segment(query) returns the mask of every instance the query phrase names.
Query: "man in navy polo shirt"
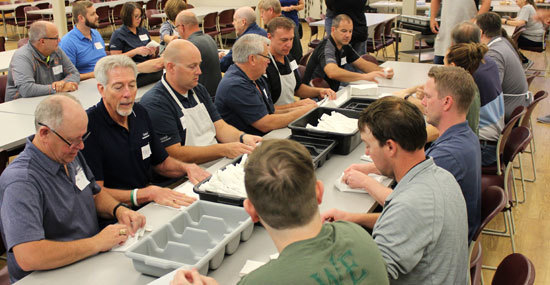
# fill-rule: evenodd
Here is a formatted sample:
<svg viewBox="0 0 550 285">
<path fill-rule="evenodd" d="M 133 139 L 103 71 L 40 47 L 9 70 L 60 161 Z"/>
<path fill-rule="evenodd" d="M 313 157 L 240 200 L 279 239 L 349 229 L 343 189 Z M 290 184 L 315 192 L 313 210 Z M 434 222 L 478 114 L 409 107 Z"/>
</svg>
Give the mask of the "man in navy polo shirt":
<svg viewBox="0 0 550 285">
<path fill-rule="evenodd" d="M 101 58 L 106 56 L 104 39 L 96 29 L 98 26 L 99 17 L 96 12 L 96 9 L 91 1 L 79 1 L 72 4 L 72 13 L 73 17 L 76 21 L 76 26 L 61 39 L 60 46 L 80 73 L 80 80 L 83 80 L 94 77 L 93 73 L 96 62 Z"/>
<path fill-rule="evenodd" d="M 198 82 L 201 71 L 201 54 L 198 48 L 191 42 L 181 39 L 175 39 L 167 46 L 163 54 L 166 72 L 162 79 L 150 90 L 143 97 L 140 102 L 147 110 L 150 115 L 155 130 L 167 152 L 173 157 L 181 161 L 199 163 L 208 162 L 223 157 L 233 158 L 244 153 L 250 153 L 261 139 L 260 137 L 246 134 L 225 122 L 220 116 L 211 100 L 206 88 Z"/>
<path fill-rule="evenodd" d="M 254 34 L 248 34 L 239 38 L 233 47 L 233 59 L 235 63 L 226 72 L 218 87 L 215 104 L 220 114 L 225 121 L 238 129 L 250 134 L 263 135 L 273 130 L 285 127 L 291 122 L 317 106 L 315 103 L 283 110 L 276 110 L 273 104 L 265 78 L 262 77 L 270 61 L 268 47 L 270 40 L 262 36 Z"/>
<path fill-rule="evenodd" d="M 135 64 L 129 57 L 122 55 L 106 56 L 98 61 L 94 72 L 98 82 L 98 89 L 103 99 L 96 105 L 87 110 L 89 118 L 88 129 L 91 133 L 84 152 L 87 161 L 99 184 L 105 187 L 108 192 L 118 200 L 137 206 L 150 201 L 174 207 L 191 204 L 195 199 L 170 189 L 149 185 L 153 171 L 161 175 L 174 178 L 187 175 L 190 181 L 195 184 L 210 175 L 195 164 L 183 163 L 171 157 L 167 154 L 155 132 L 145 108 L 134 102 L 137 91 L 136 82 L 137 69 Z"/>
<path fill-rule="evenodd" d="M 331 35 L 323 40 L 315 49 L 310 58 L 307 65 L 303 80 L 303 84 L 309 84 L 312 79 L 317 78 L 322 78 L 327 82 L 332 90 L 338 91 L 341 82 L 349 82 L 361 80 L 373 81 L 376 82 L 375 77 L 380 77 L 393 78 L 393 70 L 390 68 L 384 73 L 382 68 L 373 63 L 367 61 L 360 57 L 350 44 L 353 28 L 353 23 L 350 17 L 344 14 L 340 14 L 334 18 L 331 29 L 332 29 Z M 351 64 L 355 69 L 364 73 L 349 71 L 343 68 L 347 63 Z"/>
<path fill-rule="evenodd" d="M 86 128 L 88 121 L 86 114 L 79 102 L 71 95 L 52 95 L 40 102 L 35 111 L 35 122 L 36 134 L 29 137 L 24 150 L 6 169 L 0 177 L 0 228 L 7 251 L 7 259 L 10 281 L 14 283 L 35 270 L 46 270 L 58 268 L 108 250 L 127 239 L 129 234 L 133 235 L 137 229 L 145 225 L 145 217 L 126 208 L 108 193 L 100 188 L 80 151 L 84 148 L 84 142 L 89 135 Z M 100 231 L 97 215 L 104 218 L 117 218 L 121 224 L 108 226 Z"/>
</svg>

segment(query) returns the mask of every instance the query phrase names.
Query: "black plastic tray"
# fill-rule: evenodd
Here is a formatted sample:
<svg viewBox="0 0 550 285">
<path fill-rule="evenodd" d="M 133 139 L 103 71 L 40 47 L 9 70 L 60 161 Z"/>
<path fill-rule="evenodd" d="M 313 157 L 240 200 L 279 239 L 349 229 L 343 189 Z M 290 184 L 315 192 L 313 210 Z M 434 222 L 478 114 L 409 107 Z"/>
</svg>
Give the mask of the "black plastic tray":
<svg viewBox="0 0 550 285">
<path fill-rule="evenodd" d="M 319 107 L 310 111 L 289 124 L 288 126 L 291 130 L 293 135 L 300 135 L 309 137 L 313 137 L 325 139 L 333 139 L 338 143 L 334 149 L 334 153 L 343 155 L 347 155 L 361 143 L 360 134 L 358 128 L 353 134 L 344 134 L 310 129 L 306 129 L 306 125 L 309 124 L 316 126 L 320 117 L 325 113 L 330 114 L 333 110 L 348 117 L 357 119 L 359 117 L 360 113 L 351 110 L 323 107 Z"/>
<path fill-rule="evenodd" d="M 378 99 L 366 98 L 362 98 L 352 97 L 348 101 L 344 102 L 340 107 L 337 108 L 344 109 L 359 112 L 363 111 L 366 108 L 372 103 L 376 101 Z"/>
<path fill-rule="evenodd" d="M 204 200 L 214 202 L 231 205 L 239 206 L 243 207 L 244 200 L 247 198 L 225 194 L 213 192 L 206 191 L 200 190 L 200 186 L 210 180 L 212 176 L 210 176 L 193 187 L 193 191 L 199 195 L 200 200 Z M 228 165 L 233 164 L 238 164 L 242 158 L 242 154 L 230 163 Z M 226 169 L 227 165 L 223 167 L 220 169 Z"/>
<path fill-rule="evenodd" d="M 335 140 L 310 137 L 295 135 L 291 135 L 289 139 L 296 141 L 305 146 L 308 151 L 309 151 L 313 161 L 314 167 L 316 169 L 324 164 L 324 162 L 330 158 L 331 151 L 337 144 Z"/>
</svg>

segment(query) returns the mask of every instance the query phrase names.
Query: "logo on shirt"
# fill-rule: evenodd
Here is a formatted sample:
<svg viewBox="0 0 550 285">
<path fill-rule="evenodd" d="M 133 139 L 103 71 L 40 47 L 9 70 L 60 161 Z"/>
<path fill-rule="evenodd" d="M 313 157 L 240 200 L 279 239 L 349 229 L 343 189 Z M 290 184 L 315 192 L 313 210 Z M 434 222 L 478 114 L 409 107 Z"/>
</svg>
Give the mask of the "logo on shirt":
<svg viewBox="0 0 550 285">
<path fill-rule="evenodd" d="M 149 132 L 145 132 L 144 134 L 143 132 L 142 139 L 143 140 L 144 140 L 150 137 Z"/>
</svg>

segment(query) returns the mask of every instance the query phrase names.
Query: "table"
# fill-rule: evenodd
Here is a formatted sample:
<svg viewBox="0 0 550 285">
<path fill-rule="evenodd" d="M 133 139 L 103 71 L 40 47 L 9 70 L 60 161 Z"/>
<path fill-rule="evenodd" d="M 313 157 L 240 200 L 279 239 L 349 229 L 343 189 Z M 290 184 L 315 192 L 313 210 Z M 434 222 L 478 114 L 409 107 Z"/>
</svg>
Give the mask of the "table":
<svg viewBox="0 0 550 285">
<path fill-rule="evenodd" d="M 372 27 L 384 22 L 397 18 L 401 14 L 395 14 L 375 13 L 365 13 L 365 17 L 367 21 L 367 25 L 368 27 Z M 325 20 L 318 20 L 320 21 L 316 21 L 309 24 L 311 26 L 325 26 Z"/>
<path fill-rule="evenodd" d="M 15 3 L 13 4 L 0 5 L 0 9 L 2 16 L 5 36 L 7 37 L 7 29 L 6 22 L 5 13 L 14 12 L 16 8 L 25 5 L 32 5 L 32 6 L 43 3 L 47 3 L 50 1 L 36 1 L 34 2 Z"/>
<path fill-rule="evenodd" d="M 427 75 L 430 68 L 437 65 L 425 63 L 399 62 L 395 61 L 386 61 L 380 66 L 385 67 L 390 67 L 394 69 L 394 74 L 393 79 L 377 78 L 380 87 L 384 87 L 404 89 L 410 87 L 423 84 L 425 83 L 428 77 Z"/>
<path fill-rule="evenodd" d="M 103 2 L 93 3 L 94 7 L 97 8 L 101 7 L 108 6 L 111 8 L 115 7 L 116 5 L 123 4 L 129 1 L 130 0 L 115 0 L 117 1 L 113 1 Z M 46 8 L 48 9 L 43 9 L 30 11 L 28 12 L 29 14 L 48 15 L 53 15 L 53 8 Z M 65 8 L 65 12 L 67 15 L 72 14 L 72 6 L 66 6 Z M 144 2 L 148 2 L 150 0 L 143 0 Z"/>
<path fill-rule="evenodd" d="M 512 0 L 507 0 L 510 2 L 509 5 L 504 5 L 500 3 L 503 1 L 491 1 L 491 5 L 492 9 L 493 12 L 504 13 L 515 13 L 519 12 L 520 9 L 518 5 Z"/>
<path fill-rule="evenodd" d="M 386 11 L 397 9 L 402 9 L 403 5 L 402 1 L 397 2 L 395 1 L 380 1 L 373 3 L 369 3 L 369 7 L 371 8 L 380 9 L 384 8 L 388 9 Z M 417 1 L 416 8 L 418 10 L 423 10 L 421 11 L 429 10 L 430 8 L 430 3 L 427 3 L 423 1 Z"/>
<path fill-rule="evenodd" d="M 196 7 L 189 9 L 185 10 L 188 11 L 193 12 L 200 21 L 203 18 L 208 14 L 216 12 L 220 13 L 221 12 L 225 10 L 232 9 L 237 9 L 241 7 L 242 6 L 234 6 L 228 5 L 230 6 L 202 6 Z M 151 17 L 154 18 L 166 18 L 166 13 L 160 13 L 156 14 L 152 14 Z"/>
<path fill-rule="evenodd" d="M 13 56 L 14 52 L 15 54 L 16 49 L 12 49 L 14 50 L 9 50 L 2 52 L 0 52 L 0 72 L 7 72 L 9 68 L 9 65 Z"/>
<path fill-rule="evenodd" d="M 35 133 L 34 120 L 34 116 L 28 115 L 17 114 L 9 113 L 0 113 L 0 120 L 2 127 L 0 138 L 0 149 L 10 150 L 25 144 L 25 141 L 28 136 Z"/>
</svg>

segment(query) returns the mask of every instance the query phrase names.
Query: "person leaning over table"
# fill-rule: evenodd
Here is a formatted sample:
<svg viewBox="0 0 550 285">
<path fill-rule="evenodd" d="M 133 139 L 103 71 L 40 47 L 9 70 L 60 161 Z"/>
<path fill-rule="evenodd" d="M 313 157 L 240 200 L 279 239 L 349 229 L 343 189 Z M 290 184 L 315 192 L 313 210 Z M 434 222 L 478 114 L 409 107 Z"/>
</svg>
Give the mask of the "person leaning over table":
<svg viewBox="0 0 550 285">
<path fill-rule="evenodd" d="M 244 203 L 244 208 L 254 221 L 262 224 L 272 239 L 279 253 L 279 257 L 258 268 L 242 278 L 238 284 L 273 284 L 276 279 L 276 284 L 336 284 L 335 280 L 340 284 L 389 284 L 384 261 L 377 247 L 369 233 L 356 224 L 344 221 L 325 223 L 321 220 L 318 206 L 322 201 L 324 188 L 322 182 L 316 179 L 315 172 L 309 152 L 302 144 L 291 140 L 267 140 L 250 155 L 245 166 L 245 185 L 248 198 Z M 172 284 L 190 284 L 184 282 L 189 281 L 196 285 L 198 280 L 214 281 L 198 274 L 194 271 L 178 271 Z"/>
<path fill-rule="evenodd" d="M 110 249 L 114 246 L 125 242 L 129 235 L 134 235 L 135 231 L 145 225 L 145 217 L 138 213 L 128 209 L 97 184 L 94 176 L 80 151 L 84 148 L 84 142 L 89 135 L 87 128 L 87 116 L 79 102 L 70 95 L 54 95 L 41 101 L 35 111 L 35 122 L 36 134 L 28 138 L 24 149 L 13 162 L 11 162 L 0 177 L 0 228 L 7 251 L 7 259 L 10 281 L 14 283 L 36 270 L 47 270 L 62 267 Z M 116 218 L 120 224 L 108 226 L 100 231 L 97 216 L 105 218 Z"/>
<path fill-rule="evenodd" d="M 336 94 L 331 88 L 316 88 L 302 83 L 301 79 L 296 61 L 289 53 L 293 44 L 292 38 L 294 37 L 294 24 L 290 19 L 283 17 L 276 17 L 270 21 L 267 27 L 268 31 L 268 38 L 271 41 L 269 46 L 270 52 L 270 62 L 266 70 L 265 76 L 271 93 L 272 99 L 276 106 L 293 106 L 303 104 L 305 100 L 295 101 L 294 96 L 302 98 L 323 98 L 328 96 L 331 99 L 336 99 Z"/>
<path fill-rule="evenodd" d="M 246 34 L 257 34 L 262 36 L 267 37 L 267 32 L 256 24 L 256 16 L 255 11 L 250 7 L 246 6 L 237 9 L 234 14 L 233 21 L 232 23 L 235 28 L 235 32 L 238 38 Z M 227 54 L 220 52 L 219 55 L 221 71 L 225 73 L 233 63 L 233 53 L 231 49 Z"/>
<path fill-rule="evenodd" d="M 258 8 L 260 12 L 261 17 L 265 26 L 267 26 L 272 19 L 282 16 L 281 9 L 281 3 L 277 0 L 261 0 L 258 4 Z M 294 59 L 299 61 L 302 57 L 303 53 L 298 30 L 297 26 L 294 26 L 292 32 L 293 30 L 293 35 L 291 48 L 289 52 Z"/>
<path fill-rule="evenodd" d="M 122 55 L 106 56 L 97 62 L 94 72 L 98 82 L 97 87 L 102 98 L 100 102 L 87 110 L 89 118 L 88 129 L 91 133 L 83 152 L 86 159 L 99 184 L 117 200 L 136 206 L 152 201 L 160 204 L 176 207 L 192 203 L 195 199 L 167 188 L 150 185 L 152 172 L 165 176 L 174 178 L 186 175 L 194 185 L 210 175 L 195 164 L 183 163 L 171 157 L 167 154 L 155 132 L 146 110 L 142 105 L 134 102 L 137 91 L 136 82 L 137 69 L 134 62 L 128 57 Z"/>
<path fill-rule="evenodd" d="M 289 123 L 318 106 L 312 101 L 306 105 L 284 109 L 276 108 L 273 104 L 266 81 L 262 76 L 265 72 L 270 60 L 268 46 L 270 40 L 265 37 L 254 34 L 248 34 L 239 38 L 233 47 L 233 58 L 235 63 L 228 69 L 218 87 L 215 103 L 219 113 L 226 122 L 238 129 L 250 134 L 263 135 L 273 130 L 286 127 Z"/>
<path fill-rule="evenodd" d="M 123 4 L 120 14 L 123 24 L 120 28 L 114 31 L 110 39 L 110 55 L 123 54 L 133 59 L 133 61 L 139 64 L 147 64 L 146 68 L 140 68 L 137 79 L 138 87 L 154 82 L 158 81 L 162 75 L 163 59 L 154 57 L 157 51 L 156 48 L 147 46 L 151 41 L 150 35 L 146 28 L 141 27 L 144 19 L 143 8 L 135 2 L 127 2 Z"/>
<path fill-rule="evenodd" d="M 352 35 L 353 27 L 352 20 L 346 14 L 340 14 L 334 18 L 331 29 L 332 31 L 330 36 L 322 40 L 320 44 L 316 47 L 307 64 L 305 73 L 302 82 L 308 85 L 313 78 L 321 78 L 325 80 L 333 91 L 338 91 L 342 82 L 349 82 L 361 80 L 373 81 L 376 82 L 375 77 L 380 77 L 393 78 L 393 69 L 389 68 L 386 75 L 382 68 L 373 63 L 367 61 L 360 57 L 354 49 L 349 44 Z M 355 72 L 344 69 L 344 64 L 350 64 L 361 72 Z"/>
<path fill-rule="evenodd" d="M 389 96 L 378 100 L 362 111 L 359 120 L 359 128 L 362 140 L 366 146 L 365 153 L 371 157 L 376 168 L 381 174 L 396 179 L 397 185 L 391 193 L 384 198 L 375 198 L 384 203 L 382 213 L 351 213 L 336 209 L 328 210 L 321 215 L 324 220 L 333 221 L 351 221 L 372 229 L 372 235 L 382 254 L 391 284 L 467 284 L 469 265 L 467 237 L 468 233 L 467 208 L 459 185 L 451 173 L 435 164 L 433 158 L 427 157 L 424 151 L 426 140 L 425 120 L 419 109 L 411 103 L 399 98 Z M 354 175 L 356 171 L 349 171 L 344 176 L 344 182 L 352 187 L 358 186 L 357 179 L 364 176 Z"/>
<path fill-rule="evenodd" d="M 186 9 L 186 3 L 181 0 L 168 0 L 165 5 L 164 9 L 167 19 L 161 26 L 159 31 L 160 35 L 160 48 L 159 53 L 162 53 L 166 47 L 171 41 L 180 37 L 179 33 L 178 33 L 175 21 L 177 16 L 181 11 Z"/>
<path fill-rule="evenodd" d="M 216 42 L 214 40 L 210 35 L 204 34 L 199 25 L 199 21 L 193 12 L 184 10 L 177 15 L 176 22 L 177 30 L 182 39 L 190 40 L 200 51 L 201 59 L 200 68 L 202 72 L 199 76 L 199 83 L 206 87 L 213 101 L 214 100 L 218 85 L 222 78 Z"/>
<path fill-rule="evenodd" d="M 80 81 L 78 71 L 64 52 L 58 48 L 59 38 L 59 33 L 57 28 L 53 23 L 44 21 L 38 21 L 30 25 L 28 30 L 29 42 L 15 51 L 9 65 L 7 83 L 5 95 L 5 101 L 10 101 L 15 99 L 40 96 L 52 94 L 60 92 L 74 91 L 78 89 L 78 85 Z"/>
<path fill-rule="evenodd" d="M 233 158 L 245 153 L 250 153 L 262 137 L 247 134 L 226 123 L 219 115 L 205 87 L 199 83 L 201 56 L 199 49 L 189 41 L 181 39 L 171 41 L 163 55 L 166 73 L 158 83 L 143 96 L 140 102 L 148 111 L 155 131 L 169 155 L 181 161 L 197 163 L 205 163 L 223 157 Z"/>
</svg>

